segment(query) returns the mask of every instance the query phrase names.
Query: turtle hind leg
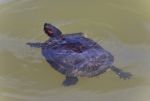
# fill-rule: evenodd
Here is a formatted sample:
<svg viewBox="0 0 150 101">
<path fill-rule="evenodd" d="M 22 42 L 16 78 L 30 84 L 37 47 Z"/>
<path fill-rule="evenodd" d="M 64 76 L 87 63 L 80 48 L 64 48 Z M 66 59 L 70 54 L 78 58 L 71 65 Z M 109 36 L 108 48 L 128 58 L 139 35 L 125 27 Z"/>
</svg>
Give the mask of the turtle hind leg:
<svg viewBox="0 0 150 101">
<path fill-rule="evenodd" d="M 112 65 L 111 70 L 117 74 L 120 78 L 126 80 L 126 79 L 130 79 L 132 75 L 131 73 L 122 71 L 122 70 L 114 66 L 113 67 Z"/>
<path fill-rule="evenodd" d="M 65 86 L 69 86 L 74 85 L 78 82 L 78 78 L 76 77 L 70 77 L 66 76 L 66 78 L 63 82 L 64 87 Z"/>
</svg>

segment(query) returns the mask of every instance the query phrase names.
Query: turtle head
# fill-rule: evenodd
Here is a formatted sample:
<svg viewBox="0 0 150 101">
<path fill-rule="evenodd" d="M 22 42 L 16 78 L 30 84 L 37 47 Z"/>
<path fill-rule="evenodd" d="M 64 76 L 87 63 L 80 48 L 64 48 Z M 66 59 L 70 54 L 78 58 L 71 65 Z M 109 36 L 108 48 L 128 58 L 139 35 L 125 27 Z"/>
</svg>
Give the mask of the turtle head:
<svg viewBox="0 0 150 101">
<path fill-rule="evenodd" d="M 49 37 L 54 38 L 60 37 L 62 33 L 60 30 L 51 24 L 47 23 L 45 23 L 44 26 L 44 31 Z"/>
</svg>

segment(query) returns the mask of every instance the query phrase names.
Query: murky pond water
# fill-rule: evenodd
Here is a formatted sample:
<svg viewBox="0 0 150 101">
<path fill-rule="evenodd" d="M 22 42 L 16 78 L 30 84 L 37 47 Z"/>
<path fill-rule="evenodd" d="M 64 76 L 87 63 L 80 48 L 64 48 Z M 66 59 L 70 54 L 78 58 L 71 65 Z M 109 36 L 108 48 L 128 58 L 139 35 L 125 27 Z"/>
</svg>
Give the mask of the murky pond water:
<svg viewBox="0 0 150 101">
<path fill-rule="evenodd" d="M 150 11 L 150 0 L 78 0 L 0 0 L 0 101 L 73 101 L 143 101 L 150 101 Z M 115 65 L 118 67 L 130 72 L 134 75 L 132 79 L 128 80 L 121 80 L 110 71 L 104 74 L 94 78 L 80 78 L 79 83 L 74 86 L 68 87 L 61 86 L 64 76 L 53 70 L 43 58 L 40 53 L 40 49 L 34 49 L 30 48 L 25 45 L 26 42 L 43 41 L 47 39 L 47 37 L 42 30 L 44 22 L 49 22 L 59 27 L 64 33 L 83 32 L 89 37 L 100 43 L 103 47 L 111 52 L 115 57 Z"/>
</svg>

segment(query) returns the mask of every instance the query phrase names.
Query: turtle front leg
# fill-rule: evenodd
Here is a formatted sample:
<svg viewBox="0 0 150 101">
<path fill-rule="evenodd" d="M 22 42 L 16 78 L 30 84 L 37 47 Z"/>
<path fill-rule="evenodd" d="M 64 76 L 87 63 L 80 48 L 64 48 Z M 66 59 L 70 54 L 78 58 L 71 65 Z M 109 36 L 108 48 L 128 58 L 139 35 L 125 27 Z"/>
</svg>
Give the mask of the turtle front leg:
<svg viewBox="0 0 150 101">
<path fill-rule="evenodd" d="M 44 47 L 43 46 L 46 44 L 38 42 L 34 43 L 29 43 L 31 42 L 27 43 L 25 43 L 31 47 L 38 48 Z"/>
<path fill-rule="evenodd" d="M 112 65 L 111 70 L 117 74 L 120 78 L 126 80 L 127 79 L 131 79 L 129 78 L 133 75 L 132 74 L 128 72 L 124 72 L 124 71 L 114 66 L 113 67 Z"/>
</svg>

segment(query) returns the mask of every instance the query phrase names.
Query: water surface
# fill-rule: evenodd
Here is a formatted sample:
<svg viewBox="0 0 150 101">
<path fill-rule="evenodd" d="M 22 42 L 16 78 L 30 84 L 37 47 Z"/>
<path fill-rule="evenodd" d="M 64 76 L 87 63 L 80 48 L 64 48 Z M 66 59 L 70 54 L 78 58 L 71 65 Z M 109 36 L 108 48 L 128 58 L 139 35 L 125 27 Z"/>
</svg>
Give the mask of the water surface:
<svg viewBox="0 0 150 101">
<path fill-rule="evenodd" d="M 0 101 L 73 101 L 136 101 L 150 101 L 150 53 L 150 12 L 150 1 L 146 0 L 126 0 L 124 1 L 116 0 L 55 0 L 0 0 Z M 44 59 L 40 53 L 40 49 L 31 49 L 25 45 L 26 42 L 43 41 L 47 39 L 47 37 L 42 30 L 44 22 L 49 22 L 57 26 L 65 33 L 80 32 L 84 32 L 86 36 L 91 38 L 99 43 L 114 55 L 115 61 L 114 65 L 126 71 L 130 71 L 134 75 L 132 79 L 128 80 L 120 80 L 114 73 L 110 71 L 94 78 L 80 78 L 79 83 L 74 86 L 68 87 L 61 86 L 62 81 L 64 80 L 64 76 L 52 69 Z"/>
</svg>

